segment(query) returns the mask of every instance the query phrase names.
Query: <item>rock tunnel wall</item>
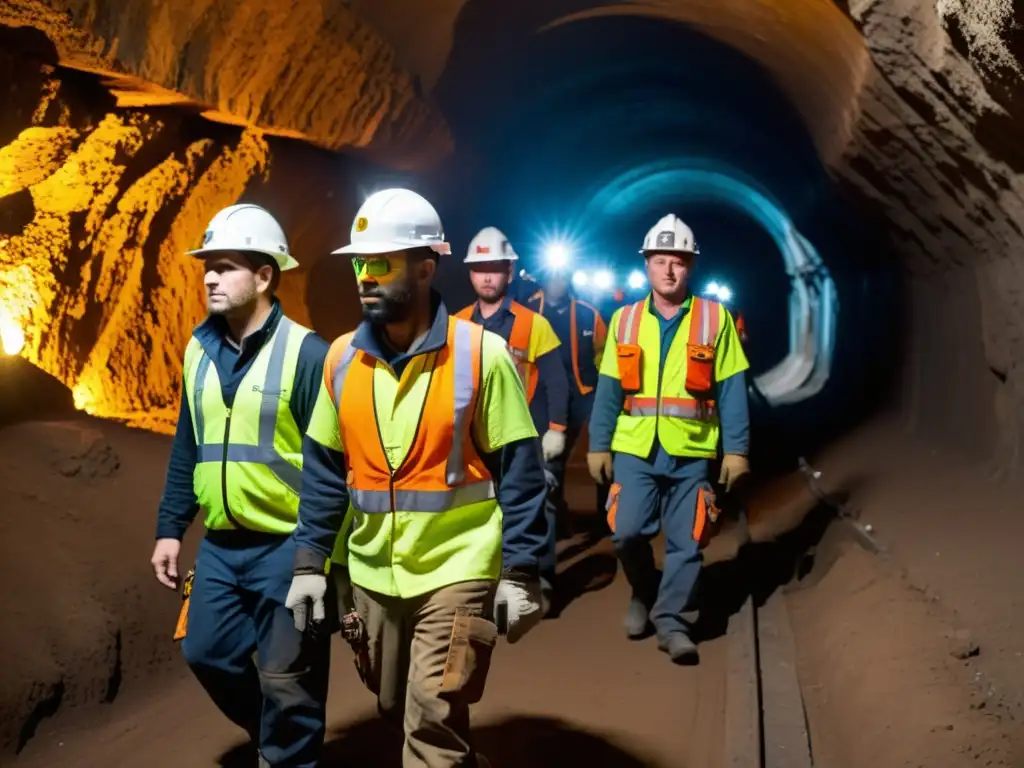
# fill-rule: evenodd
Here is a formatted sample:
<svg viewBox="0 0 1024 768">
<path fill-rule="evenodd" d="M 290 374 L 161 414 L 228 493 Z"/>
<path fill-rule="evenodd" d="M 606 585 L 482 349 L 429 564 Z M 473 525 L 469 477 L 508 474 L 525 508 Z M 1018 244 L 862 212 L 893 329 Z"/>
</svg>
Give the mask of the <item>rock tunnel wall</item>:
<svg viewBox="0 0 1024 768">
<path fill-rule="evenodd" d="M 176 367 L 187 326 L 202 313 L 197 272 L 179 258 L 217 207 L 254 191 L 290 164 L 288 146 L 258 130 L 197 124 L 190 112 L 224 123 L 238 123 L 332 148 L 368 147 L 397 167 L 418 167 L 445 154 L 451 143 L 440 115 L 421 91 L 434 86 L 457 53 L 453 28 L 480 3 L 357 2 L 333 12 L 317 1 L 300 2 L 284 17 L 262 3 L 201 4 L 182 16 L 161 0 L 132 0 L 117 14 L 107 2 L 9 0 L 0 6 L 0 23 L 35 35 L 61 64 L 104 75 L 109 97 L 39 54 L 39 65 L 10 53 L 6 75 L 16 87 L 16 108 L 5 116 L 0 210 L 6 223 L 0 244 L 0 274 L 14 312 L 31 313 L 29 357 L 74 388 L 79 402 L 99 412 L 165 428 L 176 398 Z M 892 339 L 879 339 L 880 350 L 905 370 L 899 402 L 909 426 L 1011 468 L 1019 465 L 1024 393 L 1019 261 L 1024 242 L 1022 188 L 1020 30 L 1013 29 L 1007 1 L 885 0 L 689 3 L 647 0 L 628 3 L 563 1 L 523 5 L 514 20 L 524 34 L 597 13 L 658 16 L 696 26 L 756 56 L 781 81 L 810 125 L 820 152 L 855 198 L 887 220 L 893 257 L 901 260 L 908 278 L 904 316 L 892 318 Z M 303 206 L 306 218 L 343 235 L 354 191 L 341 174 L 325 181 L 338 197 Z M 314 281 L 319 298 L 312 302 L 301 278 L 284 286 L 292 313 L 340 325 L 326 281 Z M 897 356 L 905 323 L 912 330 L 900 364 Z M 41 159 L 27 170 L 15 162 L 29 156 Z M 830 87 L 811 86 L 807 72 Z"/>
<path fill-rule="evenodd" d="M 270 205 L 291 232 L 292 247 L 303 267 L 284 275 L 279 295 L 289 314 L 301 323 L 312 324 L 307 305 L 308 279 L 320 256 L 342 241 L 355 204 L 341 183 L 344 171 L 318 150 L 248 129 L 220 125 L 171 109 L 119 109 L 94 77 L 50 66 L 20 53 L 0 52 L 4 81 L 11 85 L 0 131 L 0 322 L 16 323 L 26 335 L 22 355 L 68 386 L 79 409 L 163 433 L 174 430 L 180 386 L 180 358 L 192 328 L 205 314 L 201 268 L 183 252 L 195 245 L 213 212 L 241 198 Z M 320 320 L 318 326 L 337 332 L 353 319 L 354 288 L 349 288 L 349 305 Z M 341 285 L 319 303 L 330 308 L 333 298 L 346 298 L 346 288 Z"/>
</svg>

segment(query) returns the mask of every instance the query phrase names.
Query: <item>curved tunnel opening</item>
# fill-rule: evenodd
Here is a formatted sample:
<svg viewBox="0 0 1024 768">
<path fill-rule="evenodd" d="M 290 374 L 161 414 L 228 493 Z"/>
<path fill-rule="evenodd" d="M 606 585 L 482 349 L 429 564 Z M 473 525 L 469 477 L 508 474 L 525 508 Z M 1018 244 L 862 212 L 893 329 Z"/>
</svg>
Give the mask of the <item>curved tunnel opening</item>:
<svg viewBox="0 0 1024 768">
<path fill-rule="evenodd" d="M 507 233 L 529 274 L 542 275 L 544 246 L 553 241 L 569 242 L 578 270 L 609 270 L 627 302 L 645 291 L 629 289 L 629 274 L 644 266 L 638 250 L 644 234 L 664 213 L 674 212 L 693 227 L 702 251 L 691 280 L 692 291 L 704 293 L 711 284 L 728 285 L 732 314 L 743 313 L 749 332 L 750 381 L 759 388 L 754 399 L 759 466 L 789 465 L 796 451 L 812 450 L 867 417 L 887 396 L 896 373 L 874 353 L 869 339 L 899 339 L 892 327 L 898 276 L 875 219 L 829 176 L 805 121 L 765 68 L 736 49 L 682 23 L 637 16 L 609 15 L 552 25 L 535 32 L 521 24 L 496 25 L 494 16 L 469 6 L 457 24 L 452 53 L 435 92 L 454 132 L 455 154 L 426 184 L 437 200 L 452 242 L 466 243 L 479 228 L 494 224 Z M 453 306 L 463 306 L 473 299 L 458 257 L 443 270 L 441 285 Z M 583 296 L 600 303 L 608 316 L 617 304 L 611 293 L 580 289 Z"/>
</svg>

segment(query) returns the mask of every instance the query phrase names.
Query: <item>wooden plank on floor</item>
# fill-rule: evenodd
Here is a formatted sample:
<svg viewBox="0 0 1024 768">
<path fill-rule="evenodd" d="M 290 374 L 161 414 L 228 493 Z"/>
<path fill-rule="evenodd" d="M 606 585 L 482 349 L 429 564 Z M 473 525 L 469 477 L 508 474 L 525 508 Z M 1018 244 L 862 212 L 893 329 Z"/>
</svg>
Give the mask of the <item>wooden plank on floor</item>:
<svg viewBox="0 0 1024 768">
<path fill-rule="evenodd" d="M 749 596 L 739 612 L 730 618 L 727 634 L 728 644 L 728 662 L 726 678 L 726 714 L 725 727 L 726 745 L 725 768 L 757 768 L 761 765 L 760 756 L 760 710 L 757 675 L 758 671 L 753 600 Z"/>
<path fill-rule="evenodd" d="M 797 675 L 795 643 L 784 594 L 778 589 L 757 612 L 758 642 L 763 714 L 764 768 L 811 768 L 812 762 L 804 708 Z"/>
</svg>

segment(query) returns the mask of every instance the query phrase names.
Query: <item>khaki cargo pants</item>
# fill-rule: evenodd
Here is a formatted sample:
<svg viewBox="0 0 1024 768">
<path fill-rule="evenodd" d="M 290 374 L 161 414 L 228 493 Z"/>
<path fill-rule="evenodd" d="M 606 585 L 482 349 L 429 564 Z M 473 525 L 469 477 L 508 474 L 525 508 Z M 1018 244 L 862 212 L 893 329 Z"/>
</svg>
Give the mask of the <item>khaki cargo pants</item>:
<svg viewBox="0 0 1024 768">
<path fill-rule="evenodd" d="M 366 642 L 357 654 L 356 665 L 365 684 L 377 696 L 381 715 L 397 724 L 404 724 L 403 768 L 476 768 L 477 762 L 470 739 L 470 705 L 481 701 L 498 630 L 492 620 L 496 582 L 472 581 L 455 584 L 415 598 L 393 598 L 353 586 L 352 600 L 366 627 Z"/>
</svg>

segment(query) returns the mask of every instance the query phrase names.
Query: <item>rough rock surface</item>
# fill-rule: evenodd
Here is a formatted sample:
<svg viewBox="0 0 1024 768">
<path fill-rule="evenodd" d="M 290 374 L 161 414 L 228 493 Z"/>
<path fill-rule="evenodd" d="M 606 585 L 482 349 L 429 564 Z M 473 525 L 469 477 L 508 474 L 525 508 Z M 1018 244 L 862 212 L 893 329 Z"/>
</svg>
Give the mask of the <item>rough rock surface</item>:
<svg viewBox="0 0 1024 768">
<path fill-rule="evenodd" d="M 63 65 L 109 76 L 120 106 L 176 105 L 197 111 L 212 119 L 304 139 L 329 148 L 368 147 L 398 163 L 415 164 L 445 151 L 451 142 L 442 117 L 421 95 L 415 79 L 397 64 L 393 47 L 342 2 L 259 0 L 223 0 L 183 3 L 172 0 L 8 0 L 0 5 L 0 23 L 12 27 L 32 27 L 46 35 Z"/>
<path fill-rule="evenodd" d="M 94 79 L 9 52 L 0 55 L 0 70 L 13 86 L 0 125 L 0 304 L 6 322 L 16 322 L 25 332 L 24 356 L 70 388 L 77 406 L 91 413 L 164 432 L 173 429 L 180 388 L 180 357 L 192 328 L 204 315 L 201 268 L 183 253 L 195 244 L 212 214 L 240 198 L 269 203 L 292 234 L 292 247 L 304 268 L 285 274 L 280 293 L 287 312 L 300 323 L 311 322 L 305 299 L 307 278 L 318 257 L 338 246 L 355 202 L 334 189 L 340 186 L 341 173 L 314 148 L 263 136 L 255 130 L 225 127 L 167 109 L 145 111 L 118 108 Z M 336 206 L 340 227 L 325 225 Z"/>
<path fill-rule="evenodd" d="M 855 137 L 838 171 L 878 203 L 890 223 L 896 249 L 909 274 L 911 329 L 904 402 L 909 422 L 917 430 L 972 452 L 993 456 L 998 467 L 1008 473 L 1022 465 L 1020 438 L 1024 432 L 1024 330 L 1019 303 L 1024 281 L 1020 258 L 1024 244 L 1024 158 L 1019 138 L 1024 124 L 1024 89 L 1020 75 L 1020 31 L 1015 55 L 1004 2 L 1001 17 L 999 3 L 972 3 L 974 16 L 962 10 L 967 4 L 910 0 L 866 0 L 849 5 L 870 49 L 876 67 L 862 95 L 862 114 Z M 988 8 L 988 25 L 979 27 L 977 11 Z"/>
</svg>

